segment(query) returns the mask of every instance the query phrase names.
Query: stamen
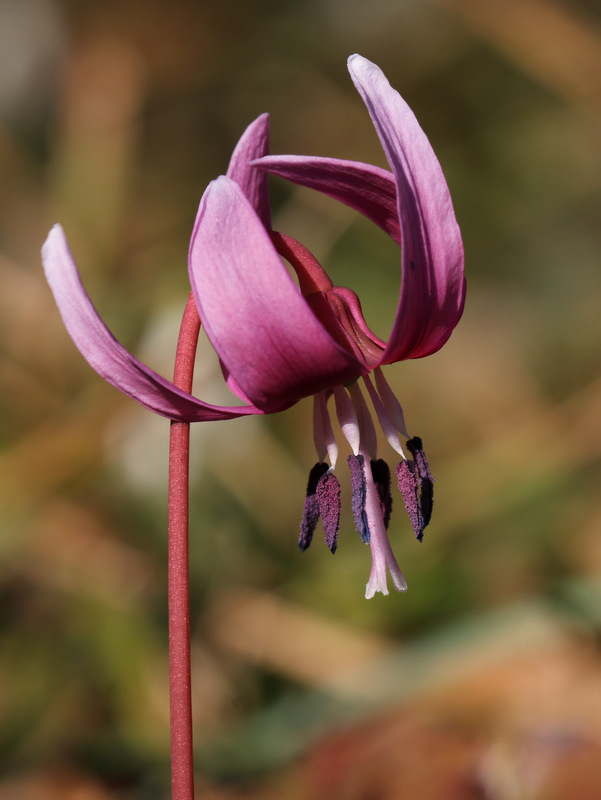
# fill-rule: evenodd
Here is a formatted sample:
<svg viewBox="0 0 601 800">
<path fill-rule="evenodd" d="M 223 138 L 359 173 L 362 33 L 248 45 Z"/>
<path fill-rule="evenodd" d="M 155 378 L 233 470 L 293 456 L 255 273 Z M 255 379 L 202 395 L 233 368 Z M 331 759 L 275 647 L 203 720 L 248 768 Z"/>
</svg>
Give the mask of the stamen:
<svg viewBox="0 0 601 800">
<path fill-rule="evenodd" d="M 370 539 L 370 531 L 366 511 L 366 478 L 364 470 L 365 462 L 363 455 L 349 455 L 347 459 L 351 474 L 352 510 L 356 528 L 364 543 L 369 543 Z"/>
<path fill-rule="evenodd" d="M 377 438 L 374 425 L 368 409 L 358 384 L 359 383 L 355 382 L 349 386 L 349 391 L 356 413 L 359 427 L 360 441 L 360 448 L 362 452 L 366 452 L 371 459 L 377 459 Z"/>
<path fill-rule="evenodd" d="M 383 432 L 389 444 L 402 458 L 406 458 L 401 443 L 397 430 L 391 418 L 387 412 L 381 399 L 371 381 L 368 374 L 362 377 L 367 388 Z"/>
<path fill-rule="evenodd" d="M 420 505 L 424 529 L 429 523 L 431 518 L 433 507 L 433 484 L 434 480 L 430 472 L 428 463 L 424 452 L 421 438 L 416 436 L 407 442 L 407 446 L 414 457 L 420 486 Z"/>
<path fill-rule="evenodd" d="M 381 458 L 376 460 L 371 460 L 371 469 L 374 482 L 379 496 L 383 520 L 385 528 L 388 529 L 392 510 L 391 479 L 390 470 L 386 462 Z"/>
<path fill-rule="evenodd" d="M 334 387 L 334 395 L 337 415 L 343 434 L 349 443 L 355 456 L 359 453 L 360 441 L 360 433 L 358 421 L 355 409 L 351 400 L 345 389 L 341 386 Z"/>
<path fill-rule="evenodd" d="M 397 471 L 398 487 L 403 497 L 404 503 L 413 529 L 417 540 L 421 542 L 423 538 L 424 526 L 423 516 L 420 505 L 419 492 L 419 484 L 416 464 L 411 461 L 403 461 L 397 467 Z"/>
<path fill-rule="evenodd" d="M 322 476 L 317 485 L 317 497 L 320 514 L 325 534 L 325 541 L 332 554 L 336 553 L 338 536 L 340 525 L 341 502 L 340 497 L 340 483 L 334 474 L 330 470 Z"/>
<path fill-rule="evenodd" d="M 320 462 L 313 466 L 310 472 L 307 487 L 306 494 L 301 523 L 301 528 L 298 543 L 300 548 L 303 552 L 311 545 L 312 538 L 320 516 L 319 500 L 317 494 L 317 490 L 320 479 L 327 473 L 328 467 L 326 463 Z"/>
<path fill-rule="evenodd" d="M 335 439 L 327 407 L 327 398 L 325 392 L 320 392 L 314 396 L 313 417 L 313 430 L 315 446 L 320 461 L 324 461 L 326 452 L 333 469 L 336 465 L 338 454 L 338 448 Z"/>
<path fill-rule="evenodd" d="M 406 428 L 403 411 L 401 405 L 384 377 L 381 368 L 377 367 L 374 372 L 378 392 L 386 411 L 396 428 L 405 438 L 410 439 L 410 436 Z"/>
</svg>

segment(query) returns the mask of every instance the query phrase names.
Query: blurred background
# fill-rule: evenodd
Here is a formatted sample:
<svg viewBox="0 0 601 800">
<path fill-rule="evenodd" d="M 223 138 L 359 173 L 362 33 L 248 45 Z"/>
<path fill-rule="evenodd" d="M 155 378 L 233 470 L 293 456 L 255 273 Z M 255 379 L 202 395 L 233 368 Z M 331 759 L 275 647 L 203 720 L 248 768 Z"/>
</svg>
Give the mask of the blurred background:
<svg viewBox="0 0 601 800">
<path fill-rule="evenodd" d="M 377 62 L 413 108 L 441 160 L 452 193 L 466 248 L 468 295 L 465 316 L 447 346 L 435 356 L 387 369 L 413 433 L 422 436 L 436 481 L 434 518 L 422 545 L 416 542 L 398 498 L 390 536 L 410 588 L 406 594 L 363 599 L 370 561 L 347 512 L 335 558 L 318 539 L 303 556 L 295 545 L 308 471 L 314 462 L 310 400 L 274 417 L 194 426 L 192 449 L 191 553 L 194 720 L 199 797 L 368 800 L 598 798 L 601 791 L 601 373 L 601 9 L 595 0 L 371 0 L 221 0 L 0 0 L 0 800 L 152 800 L 169 796 L 166 564 L 167 425 L 104 383 L 79 356 L 63 328 L 43 276 L 38 252 L 51 224 L 62 222 L 93 300 L 120 341 L 161 373 L 170 377 L 179 322 L 189 288 L 186 270 L 188 240 L 200 196 L 209 180 L 225 171 L 232 148 L 248 123 L 265 110 L 271 114 L 272 151 L 330 155 L 386 165 L 376 135 L 346 71 L 346 57 L 356 51 Z M 399 292 L 398 252 L 381 231 L 331 200 L 273 179 L 274 226 L 307 244 L 338 283 L 358 291 L 373 330 L 386 338 Z M 205 340 L 200 341 L 196 392 L 208 401 L 227 401 L 216 360 Z"/>
</svg>

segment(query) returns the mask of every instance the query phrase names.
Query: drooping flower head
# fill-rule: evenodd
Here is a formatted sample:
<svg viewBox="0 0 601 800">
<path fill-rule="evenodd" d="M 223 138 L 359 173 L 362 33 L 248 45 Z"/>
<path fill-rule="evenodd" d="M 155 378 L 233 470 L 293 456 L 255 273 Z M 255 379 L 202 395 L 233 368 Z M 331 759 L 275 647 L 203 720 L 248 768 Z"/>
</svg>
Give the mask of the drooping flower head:
<svg viewBox="0 0 601 800">
<path fill-rule="evenodd" d="M 308 156 L 272 156 L 268 154 L 268 116 L 262 115 L 248 128 L 235 149 L 227 174 L 210 183 L 201 200 L 189 250 L 189 273 L 195 303 L 206 332 L 220 360 L 227 385 L 245 404 L 232 407 L 212 406 L 179 389 L 137 360 L 114 339 L 96 312 L 81 283 L 61 228 L 54 227 L 42 251 L 46 274 L 67 329 L 83 355 L 102 377 L 148 408 L 171 419 L 191 422 L 234 418 L 241 415 L 275 413 L 308 396 L 314 397 L 314 437 L 319 461 L 309 476 L 299 544 L 306 550 L 321 517 L 328 546 L 336 551 L 340 516 L 340 485 L 335 472 L 338 450 L 329 414 L 332 407 L 352 451 L 348 459 L 355 526 L 372 553 L 372 568 L 365 595 L 370 598 L 377 591 L 387 594 L 387 569 L 398 591 L 407 588 L 386 534 L 392 505 L 389 466 L 378 456 L 375 426 L 361 387 L 366 391 L 384 435 L 400 459 L 396 477 L 415 535 L 420 541 L 431 516 L 433 482 L 420 439 L 408 433 L 400 405 L 385 379 L 381 366 L 431 354 L 444 345 L 462 314 L 464 301 L 463 248 L 448 188 L 436 156 L 410 109 L 376 65 L 355 54 L 349 60 L 349 72 L 369 111 L 390 165 L 390 171 L 363 163 Z M 400 296 L 393 326 L 387 343 L 375 335 L 366 324 L 358 297 L 350 289 L 334 286 L 322 267 L 305 247 L 287 235 L 271 230 L 267 185 L 269 172 L 330 195 L 350 206 L 380 226 L 400 246 L 402 267 Z M 297 286 L 282 262 L 283 256 L 299 276 Z M 401 440 L 406 439 L 407 458 Z"/>
</svg>

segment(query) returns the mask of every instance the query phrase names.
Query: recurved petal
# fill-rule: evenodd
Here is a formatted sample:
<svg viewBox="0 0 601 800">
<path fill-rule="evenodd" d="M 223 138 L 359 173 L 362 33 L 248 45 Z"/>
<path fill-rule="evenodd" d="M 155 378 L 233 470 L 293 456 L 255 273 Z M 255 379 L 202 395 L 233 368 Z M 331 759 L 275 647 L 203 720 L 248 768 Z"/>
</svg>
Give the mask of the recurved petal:
<svg viewBox="0 0 601 800">
<path fill-rule="evenodd" d="M 378 66 L 358 55 L 352 55 L 348 63 L 350 74 L 368 109 L 385 151 L 397 184 L 398 210 L 401 228 L 402 270 L 401 293 L 394 325 L 382 363 L 424 356 L 436 351 L 445 343 L 462 314 L 465 294 L 463 246 L 450 195 L 441 167 L 428 140 L 408 105 L 391 86 Z"/>
<path fill-rule="evenodd" d="M 288 155 L 269 155 L 253 162 L 256 167 L 304 186 L 323 192 L 355 209 L 378 225 L 400 244 L 400 233 L 396 194 L 396 185 L 393 175 L 388 171 L 379 167 L 358 162 L 323 157 Z"/>
<path fill-rule="evenodd" d="M 280 259 L 266 230 L 238 185 L 226 177 L 220 177 L 209 185 L 202 199 L 191 243 L 189 259 L 190 278 L 199 312 L 208 336 L 225 367 L 246 397 L 265 412 L 275 411 L 309 395 L 359 376 L 366 370 L 352 355 L 335 342 L 311 311 Z"/>
<path fill-rule="evenodd" d="M 267 229 L 271 229 L 271 220 L 269 199 L 268 176 L 262 171 L 251 166 L 251 161 L 267 155 L 269 151 L 269 115 L 264 113 L 248 126 L 238 142 L 231 157 L 227 173 L 227 177 L 239 184 Z"/>
<path fill-rule="evenodd" d="M 112 335 L 98 314 L 83 286 L 61 226 L 54 225 L 42 249 L 42 257 L 45 273 L 66 328 L 80 352 L 98 374 L 122 392 L 150 410 L 169 419 L 190 422 L 229 419 L 244 415 L 263 413 L 253 406 L 239 407 L 220 407 L 205 403 L 179 389 L 131 355 Z"/>
</svg>

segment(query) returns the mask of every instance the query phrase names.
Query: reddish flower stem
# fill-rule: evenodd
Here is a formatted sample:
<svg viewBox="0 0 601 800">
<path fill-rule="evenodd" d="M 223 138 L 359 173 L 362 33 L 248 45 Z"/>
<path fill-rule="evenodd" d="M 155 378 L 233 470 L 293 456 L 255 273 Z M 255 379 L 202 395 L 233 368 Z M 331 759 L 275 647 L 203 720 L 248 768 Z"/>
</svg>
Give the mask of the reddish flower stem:
<svg viewBox="0 0 601 800">
<path fill-rule="evenodd" d="M 172 800 L 194 800 L 193 744 L 192 727 L 191 686 L 188 521 L 189 523 L 189 449 L 190 423 L 172 421 L 170 426 L 168 524 L 168 565 L 170 700 Z M 195 357 L 200 325 L 200 321 L 192 294 L 186 304 L 177 345 L 174 373 L 174 383 L 179 388 L 191 392 Z"/>
</svg>

